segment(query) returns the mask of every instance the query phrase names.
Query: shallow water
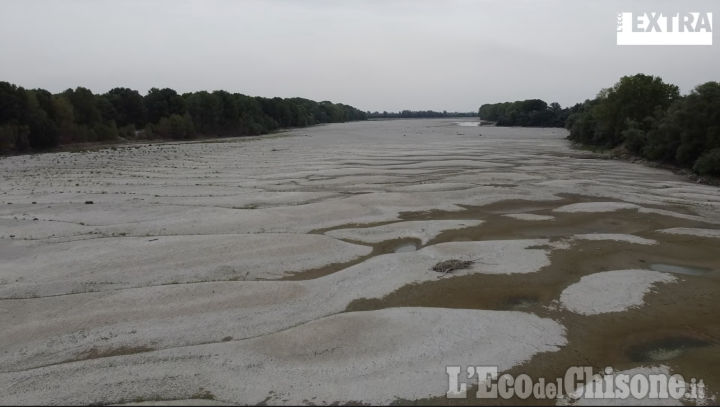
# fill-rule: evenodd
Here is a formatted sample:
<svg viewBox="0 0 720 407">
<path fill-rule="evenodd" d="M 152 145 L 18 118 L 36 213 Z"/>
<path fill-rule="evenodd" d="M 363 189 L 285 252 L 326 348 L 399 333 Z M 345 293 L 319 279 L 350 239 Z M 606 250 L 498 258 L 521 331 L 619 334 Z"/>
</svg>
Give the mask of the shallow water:
<svg viewBox="0 0 720 407">
<path fill-rule="evenodd" d="M 658 263 L 650 264 L 649 268 L 652 270 L 662 272 L 675 274 L 692 275 L 703 275 L 711 271 L 710 269 L 704 268 L 681 266 L 673 265 Z"/>
<path fill-rule="evenodd" d="M 508 310 L 519 310 L 523 309 L 528 308 L 538 303 L 538 299 L 534 297 L 513 297 L 515 298 L 510 298 L 505 302 L 505 306 L 506 306 Z"/>
<path fill-rule="evenodd" d="M 395 249 L 395 253 L 413 252 L 417 250 L 417 246 L 414 244 L 404 244 Z"/>
<path fill-rule="evenodd" d="M 688 350 L 701 347 L 710 346 L 710 342 L 700 339 L 682 336 L 672 336 L 642 344 L 632 346 L 628 349 L 627 353 L 631 360 L 638 362 L 654 362 L 665 361 L 675 359 L 683 355 Z"/>
<path fill-rule="evenodd" d="M 476 127 L 480 126 L 481 123 L 479 122 L 457 122 L 456 125 L 466 127 Z"/>
</svg>

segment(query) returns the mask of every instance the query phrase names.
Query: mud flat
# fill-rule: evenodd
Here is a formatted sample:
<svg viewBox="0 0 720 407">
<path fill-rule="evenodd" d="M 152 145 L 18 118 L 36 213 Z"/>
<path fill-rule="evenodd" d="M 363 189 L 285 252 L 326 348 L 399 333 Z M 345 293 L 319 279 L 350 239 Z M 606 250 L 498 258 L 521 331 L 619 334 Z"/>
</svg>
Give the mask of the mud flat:
<svg viewBox="0 0 720 407">
<path fill-rule="evenodd" d="M 720 190 L 665 171 L 622 162 L 589 159 L 569 147 L 564 130 L 482 127 L 482 137 L 465 122 L 462 132 L 452 120 L 395 120 L 328 125 L 289 132 L 280 137 L 146 145 L 82 152 L 9 157 L 0 160 L 0 404 L 140 404 L 203 402 L 207 405 L 239 404 L 426 403 L 442 405 L 476 403 L 472 389 L 464 400 L 447 400 L 447 365 L 497 365 L 500 371 L 553 381 L 571 366 L 613 367 L 618 371 L 660 371 L 703 379 L 711 396 L 720 390 L 720 238 Z M 454 260 L 467 266 L 441 274 L 432 269 L 437 263 Z M 556 400 L 514 400 L 507 403 L 555 404 Z"/>
</svg>

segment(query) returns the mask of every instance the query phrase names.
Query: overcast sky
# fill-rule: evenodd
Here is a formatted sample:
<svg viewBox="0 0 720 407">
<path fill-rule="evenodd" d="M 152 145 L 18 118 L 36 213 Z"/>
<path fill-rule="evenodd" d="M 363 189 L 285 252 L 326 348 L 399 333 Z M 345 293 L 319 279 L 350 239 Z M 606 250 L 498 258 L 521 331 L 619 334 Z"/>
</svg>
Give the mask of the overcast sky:
<svg viewBox="0 0 720 407">
<path fill-rule="evenodd" d="M 616 12 L 627 11 L 710 11 L 720 16 L 720 0 L 596 0 L 196 0 L 0 0 L 0 80 L 31 88 L 41 87 L 54 92 L 81 85 L 101 94 L 114 87 L 130 87 L 145 94 L 150 87 L 169 87 L 181 92 L 221 89 L 256 96 L 300 97 L 346 103 L 366 111 L 427 110 L 474 111 L 482 104 L 537 98 L 567 106 L 594 96 L 601 88 L 613 85 L 621 76 L 639 73 L 657 75 L 687 92 L 699 83 L 720 79 L 720 39 L 714 34 L 714 46 L 616 46 Z"/>
</svg>

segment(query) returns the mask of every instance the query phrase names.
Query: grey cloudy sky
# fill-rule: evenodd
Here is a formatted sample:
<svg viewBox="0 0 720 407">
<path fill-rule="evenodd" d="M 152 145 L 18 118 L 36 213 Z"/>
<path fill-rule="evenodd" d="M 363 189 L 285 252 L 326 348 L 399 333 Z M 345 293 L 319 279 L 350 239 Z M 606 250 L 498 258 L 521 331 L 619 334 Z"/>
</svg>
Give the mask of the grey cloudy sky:
<svg viewBox="0 0 720 407">
<path fill-rule="evenodd" d="M 181 92 L 223 89 L 255 96 L 302 97 L 346 103 L 364 110 L 476 110 L 481 104 L 535 98 L 567 105 L 593 97 L 601 88 L 613 85 L 621 76 L 639 73 L 658 75 L 687 92 L 699 83 L 720 79 L 720 41 L 715 34 L 713 46 L 616 46 L 616 13 L 622 11 L 710 11 L 720 16 L 719 0 L 596 0 L 237 0 L 0 0 L 0 80 L 31 88 L 41 87 L 54 92 L 82 85 L 100 94 L 118 86 L 134 88 L 144 94 L 151 87 L 169 87 Z"/>
</svg>

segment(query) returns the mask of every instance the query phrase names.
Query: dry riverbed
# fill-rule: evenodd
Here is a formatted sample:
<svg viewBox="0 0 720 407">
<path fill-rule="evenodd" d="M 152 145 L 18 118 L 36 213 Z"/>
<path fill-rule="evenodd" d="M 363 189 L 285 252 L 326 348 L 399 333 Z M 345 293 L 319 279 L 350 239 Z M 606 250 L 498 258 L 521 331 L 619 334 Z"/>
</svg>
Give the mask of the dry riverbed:
<svg viewBox="0 0 720 407">
<path fill-rule="evenodd" d="M 447 400 L 447 365 L 496 365 L 500 371 L 553 381 L 571 366 L 662 369 L 703 380 L 712 396 L 720 387 L 720 190 L 665 171 L 624 162 L 590 159 L 584 152 L 571 149 L 564 130 L 479 127 L 438 119 L 335 124 L 291 131 L 280 137 L 127 146 L 89 151 L 0 158 L 0 404 L 112 404 L 199 400 L 206 404 L 383 403 L 481 404 L 487 400 Z M 464 267 L 444 273 L 431 270 L 437 263 L 454 259 Z M 506 402 L 555 404 L 555 400 L 514 400 Z"/>
</svg>

